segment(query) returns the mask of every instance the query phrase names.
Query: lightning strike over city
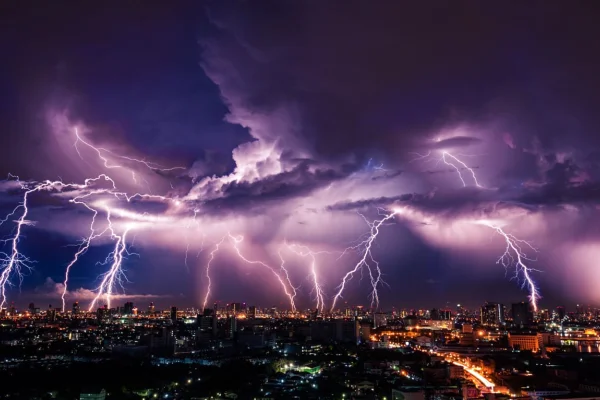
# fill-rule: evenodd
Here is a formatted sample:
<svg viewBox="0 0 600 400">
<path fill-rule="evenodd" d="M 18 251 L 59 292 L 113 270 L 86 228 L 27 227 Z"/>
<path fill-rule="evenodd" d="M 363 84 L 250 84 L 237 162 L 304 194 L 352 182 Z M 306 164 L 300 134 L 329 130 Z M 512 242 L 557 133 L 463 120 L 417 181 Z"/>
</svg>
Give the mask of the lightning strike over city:
<svg viewBox="0 0 600 400">
<path fill-rule="evenodd" d="M 4 151 L 0 163 L 5 179 L 0 184 L 0 316 L 46 304 L 65 321 L 81 303 L 86 313 L 115 316 L 126 303 L 127 310 L 172 307 L 198 310 L 197 316 L 235 317 L 241 310 L 217 312 L 212 305 L 247 303 L 257 308 L 256 314 L 323 320 L 358 318 L 360 310 L 379 316 L 393 309 L 446 310 L 450 304 L 525 304 L 538 321 L 546 308 L 600 302 L 596 261 L 600 255 L 599 207 L 600 151 L 597 80 L 593 14 L 569 5 L 573 19 L 565 22 L 559 13 L 534 4 L 484 5 L 471 11 L 443 10 L 449 21 L 441 26 L 427 17 L 441 12 L 433 5 L 400 5 L 379 1 L 367 6 L 352 2 L 334 7 L 309 3 L 249 6 L 243 2 L 234 6 L 200 4 L 168 4 L 116 11 L 89 4 L 57 10 L 14 7 L 2 29 L 7 46 L 0 115 Z"/>
</svg>

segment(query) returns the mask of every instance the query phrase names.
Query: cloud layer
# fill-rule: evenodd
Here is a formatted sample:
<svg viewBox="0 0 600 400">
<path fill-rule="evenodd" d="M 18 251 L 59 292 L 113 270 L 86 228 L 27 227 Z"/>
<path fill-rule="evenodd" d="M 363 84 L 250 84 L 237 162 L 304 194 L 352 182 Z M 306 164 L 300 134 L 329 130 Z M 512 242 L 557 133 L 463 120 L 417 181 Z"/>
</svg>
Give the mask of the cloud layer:
<svg viewBox="0 0 600 400">
<path fill-rule="evenodd" d="M 326 2 L 275 2 L 256 5 L 219 3 L 200 11 L 197 75 L 209 77 L 215 109 L 220 107 L 226 128 L 190 129 L 185 121 L 175 124 L 169 113 L 150 119 L 162 127 L 154 134 L 130 122 L 131 131 L 55 94 L 43 106 L 44 142 L 56 156 L 46 169 L 30 167 L 31 160 L 11 160 L 3 168 L 17 173 L 21 165 L 30 172 L 28 185 L 61 175 L 79 182 L 106 172 L 121 192 L 151 194 L 134 198 L 94 193 L 95 186 L 79 192 L 98 213 L 98 228 L 108 226 L 110 216 L 117 235 L 130 228 L 142 248 L 159 247 L 183 260 L 194 272 L 196 305 L 203 302 L 209 284 L 205 269 L 219 242 L 223 247 L 213 254 L 215 273 L 231 264 L 243 278 L 259 273 L 272 296 L 280 301 L 297 285 L 284 281 L 280 253 L 287 243 L 306 245 L 315 251 L 340 252 L 363 240 L 383 213 L 404 210 L 384 224 L 373 251 L 389 281 L 403 281 L 404 264 L 437 255 L 431 270 L 451 269 L 456 264 L 485 277 L 503 251 L 502 239 L 473 221 L 492 220 L 516 237 L 533 242 L 538 251 L 535 266 L 542 295 L 552 302 L 583 295 L 586 301 L 596 301 L 592 264 L 600 236 L 597 228 L 600 172 L 598 115 L 591 105 L 600 102 L 600 81 L 594 67 L 600 65 L 598 44 L 591 39 L 599 29 L 586 3 L 575 2 L 567 22 L 559 3 L 539 5 L 510 2 L 501 6 L 471 2 L 451 6 L 444 4 L 397 4 L 389 2 Z M 51 193 L 35 196 L 31 212 L 38 222 L 35 229 L 58 232 L 71 242 L 90 234 L 89 209 L 71 201 L 76 194 Z M 365 254 L 362 248 L 335 262 L 325 259 L 318 277 L 328 304 L 343 277 Z M 312 265 L 296 260 L 288 280 L 300 281 L 306 307 L 316 302 Z M 107 164 L 92 148 L 73 147 L 75 127 L 111 161 Z M 13 205 L 19 188 L 13 181 L 2 184 L 2 204 Z M 591 279 L 568 279 L 568 288 L 556 284 L 556 277 L 582 273 Z M 353 285 L 347 296 L 353 300 L 364 298 L 370 290 Z M 146 166 L 148 160 L 168 166 L 186 166 L 183 170 L 167 171 Z M 162 108 L 178 115 L 189 106 L 174 103 Z M 244 238 L 240 256 L 230 235 Z M 441 281 L 435 276 L 414 276 L 421 283 Z M 114 243 L 114 234 L 98 239 L 98 246 Z M 180 147 L 161 153 L 164 143 L 183 143 Z M 92 293 L 83 288 L 72 296 L 86 298 Z M 150 10 L 147 20 L 154 21 L 160 10 Z M 163 126 L 173 130 L 166 141 Z M 448 277 L 448 286 L 460 284 Z"/>
</svg>

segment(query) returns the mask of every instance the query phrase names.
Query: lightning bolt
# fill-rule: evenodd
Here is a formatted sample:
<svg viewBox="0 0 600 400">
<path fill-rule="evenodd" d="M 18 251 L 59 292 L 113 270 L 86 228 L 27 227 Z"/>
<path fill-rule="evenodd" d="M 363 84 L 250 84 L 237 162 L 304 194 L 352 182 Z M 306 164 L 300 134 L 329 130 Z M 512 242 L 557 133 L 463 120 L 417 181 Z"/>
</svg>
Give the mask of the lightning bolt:
<svg viewBox="0 0 600 400">
<path fill-rule="evenodd" d="M 292 252 L 302 257 L 309 257 L 310 261 L 310 274 L 313 285 L 313 289 L 312 293 L 314 293 L 316 300 L 316 308 L 322 313 L 325 307 L 324 292 L 320 283 L 317 270 L 316 259 L 316 255 L 324 252 L 315 252 L 308 248 L 307 246 L 294 244 L 288 245 L 286 244 L 288 249 Z M 282 270 L 283 268 L 283 260 L 280 253 L 280 257 L 282 260 Z M 287 277 L 287 270 L 286 275 Z M 288 279 L 289 282 L 289 276 Z"/>
<path fill-rule="evenodd" d="M 538 289 L 531 275 L 531 271 L 538 271 L 527 266 L 526 262 L 537 261 L 528 257 L 524 249 L 528 249 L 537 252 L 537 250 L 527 241 L 519 239 L 512 234 L 505 232 L 499 225 L 487 220 L 481 220 L 474 222 L 492 229 L 503 238 L 506 244 L 506 249 L 497 262 L 507 268 L 512 265 L 516 266 L 515 273 L 515 278 L 519 281 L 520 276 L 523 275 L 523 287 L 527 286 L 529 293 L 529 300 L 533 308 L 537 311 L 538 306 L 537 302 L 541 297 Z M 476 176 L 474 169 L 469 167 L 461 160 L 447 151 L 443 151 L 441 159 L 445 164 L 453 167 L 458 174 L 463 186 L 467 186 L 467 182 L 460 171 L 465 170 L 469 172 L 476 186 L 482 188 Z M 409 162 L 426 159 L 431 156 L 431 151 L 425 154 L 413 153 L 418 156 Z"/>
<path fill-rule="evenodd" d="M 205 271 L 205 275 L 207 279 L 207 287 L 206 292 L 203 303 L 203 310 L 206 308 L 211 291 L 211 286 L 212 284 L 210 274 L 210 270 L 211 264 L 214 259 L 217 252 L 218 252 L 221 245 L 225 239 L 225 235 L 220 241 L 216 243 L 214 249 L 210 252 Z"/>
<path fill-rule="evenodd" d="M 461 173 L 461 169 L 454 164 L 454 162 L 459 164 L 464 169 L 470 172 L 471 175 L 474 182 L 477 187 L 482 188 L 478 181 L 475 173 L 473 169 L 469 167 L 462 161 L 453 155 L 446 151 L 443 151 L 442 155 L 442 159 L 445 164 L 451 166 L 456 170 L 459 177 L 464 187 L 467 186 L 466 182 Z M 453 162 L 448 161 L 446 157 L 452 158 Z"/>
<path fill-rule="evenodd" d="M 104 230 L 97 234 L 95 231 L 94 226 L 98 212 L 97 210 L 92 208 L 84 202 L 80 201 L 80 200 L 76 198 L 71 201 L 77 204 L 81 204 L 90 210 L 93 214 L 92 219 L 90 225 L 90 233 L 88 237 L 84 239 L 80 245 L 78 250 L 71 261 L 67 266 L 65 270 L 65 278 L 63 284 L 63 291 L 61 295 L 62 303 L 62 312 L 64 313 L 66 309 L 66 300 L 65 298 L 68 291 L 68 286 L 69 276 L 71 268 L 75 265 L 81 256 L 86 253 L 90 246 L 92 241 L 97 238 L 102 236 L 106 232 L 108 228 Z"/>
<path fill-rule="evenodd" d="M 121 266 L 126 255 L 132 254 L 127 251 L 126 238 L 127 234 L 133 227 L 133 225 L 128 225 L 121 235 L 116 234 L 112 226 L 109 228 L 111 231 L 111 237 L 116 240 L 113 251 L 108 255 L 103 265 L 106 264 L 111 263 L 109 271 L 103 274 L 101 282 L 97 290 L 97 294 L 91 303 L 89 309 L 90 313 L 95 307 L 95 306 L 102 296 L 105 297 L 108 308 L 111 306 L 111 297 L 118 284 L 123 289 L 123 280 L 127 280 Z"/>
<path fill-rule="evenodd" d="M 296 312 L 296 308 L 294 299 L 295 291 L 294 289 L 293 293 L 288 287 L 293 287 L 287 275 L 285 280 L 274 268 L 265 263 L 261 261 L 256 261 L 247 259 L 241 252 L 239 248 L 239 244 L 244 240 L 243 236 L 234 236 L 229 233 L 229 237 L 237 254 L 241 259 L 247 263 L 255 265 L 260 265 L 268 269 L 273 273 L 280 283 L 283 289 L 285 294 L 289 299 L 292 311 L 292 312 Z"/>
<path fill-rule="evenodd" d="M 106 148 L 95 146 L 88 141 L 79 133 L 78 128 L 75 128 L 75 135 L 76 139 L 74 143 L 74 147 L 80 158 L 84 159 L 81 154 L 78 147 L 78 143 L 81 143 L 95 152 L 102 161 L 105 167 L 110 169 L 117 168 L 126 168 L 121 165 L 112 163 L 110 161 L 104 154 L 108 153 L 113 157 L 141 164 L 153 171 L 158 171 L 167 172 L 181 169 L 182 171 L 186 167 L 165 167 L 159 164 L 141 159 L 115 154 L 114 152 Z M 133 179 L 137 183 L 135 172 L 132 171 Z"/>
<path fill-rule="evenodd" d="M 86 178 L 83 184 L 47 180 L 40 183 L 22 183 L 17 176 L 9 174 L 9 179 L 15 179 L 24 191 L 22 201 L 4 218 L 0 220 L 1 225 L 17 214 L 22 209 L 21 215 L 15 220 L 16 228 L 10 239 L 3 241 L 10 244 L 10 253 L 0 252 L 0 295 L 2 299 L 0 308 L 4 306 L 7 298 L 6 293 L 7 286 L 11 286 L 11 276 L 16 275 L 22 284 L 24 269 L 30 269 L 33 261 L 19 251 L 18 245 L 22 237 L 24 226 L 35 223 L 26 219 L 29 213 L 28 202 L 31 194 L 43 191 L 61 192 L 69 190 L 83 192 L 68 201 L 85 207 L 92 212 L 89 235 L 82 240 L 72 259 L 66 266 L 61 298 L 64 312 L 66 305 L 66 296 L 68 292 L 69 275 L 72 268 L 87 251 L 93 240 L 109 232 L 111 237 L 115 242 L 115 247 L 104 262 L 111 265 L 109 271 L 103 275 L 101 283 L 97 290 L 97 295 L 91 303 L 90 310 L 96 305 L 101 296 L 105 296 L 109 306 L 111 296 L 117 285 L 121 286 L 126 278 L 122 269 L 122 262 L 128 253 L 126 242 L 127 233 L 136 225 L 132 223 L 120 234 L 115 233 L 110 216 L 112 211 L 119 216 L 153 222 L 154 218 L 125 210 L 111 209 L 106 203 L 102 202 L 108 225 L 106 229 L 97 232 L 95 225 L 99 212 L 97 208 L 89 202 L 91 198 L 100 195 L 110 195 L 118 201 L 122 200 L 128 202 L 137 199 L 170 202 L 180 205 L 180 201 L 164 196 L 140 193 L 130 194 L 118 190 L 115 181 L 106 174 L 102 174 L 95 178 Z M 141 164 L 151 170 L 165 172 L 185 168 L 181 167 L 167 168 L 155 163 L 140 159 L 116 154 L 109 149 L 95 146 L 85 139 L 75 127 L 75 140 L 74 147 L 78 155 L 83 158 L 78 146 L 81 144 L 94 151 L 107 169 L 126 168 L 111 159 L 118 159 Z M 100 182 L 109 182 L 109 188 L 94 188 Z M 137 183 L 135 172 L 131 170 L 133 178 Z M 194 221 L 196 222 L 196 210 L 194 210 Z"/>
<path fill-rule="evenodd" d="M 470 167 L 464 162 L 454 155 L 447 151 L 442 151 L 440 157 L 435 164 L 437 166 L 441 162 L 453 168 L 457 173 L 460 180 L 464 187 L 467 187 L 467 182 L 463 176 L 462 171 L 465 170 L 469 172 L 475 185 L 480 188 L 484 188 L 479 182 L 476 176 L 474 169 Z M 417 156 L 408 162 L 410 163 L 422 160 L 434 161 L 435 159 L 431 158 L 432 154 L 430 150 L 426 154 L 422 154 L 415 152 L 409 153 Z"/>
<path fill-rule="evenodd" d="M 1 252 L 0 265 L 2 269 L 0 276 L 0 293 L 2 297 L 0 308 L 2 308 L 6 302 L 6 288 L 11 285 L 10 279 L 13 274 L 17 275 L 21 284 L 23 279 L 23 269 L 31 269 L 30 264 L 34 262 L 19 251 L 18 246 L 22 236 L 23 226 L 35 224 L 27 219 L 29 211 L 28 204 L 29 196 L 34 193 L 44 191 L 62 191 L 67 189 L 80 190 L 85 189 L 98 180 L 102 179 L 103 175 L 97 178 L 87 179 L 84 184 L 76 184 L 74 183 L 66 184 L 61 181 L 46 181 L 36 184 L 32 187 L 28 184 L 18 182 L 24 191 L 22 202 L 10 213 L 6 217 L 0 221 L 0 225 L 16 214 L 18 210 L 22 209 L 23 211 L 20 216 L 15 222 L 17 226 L 12 237 L 4 242 L 10 242 L 10 254 Z"/>
<path fill-rule="evenodd" d="M 360 252 L 361 256 L 359 260 L 355 265 L 353 269 L 347 272 L 344 276 L 332 303 L 331 309 L 332 313 L 337 302 L 341 298 L 347 282 L 351 280 L 355 273 L 366 268 L 369 274 L 371 282 L 372 290 L 370 295 L 371 299 L 371 306 L 379 307 L 379 303 L 378 288 L 379 284 L 384 283 L 381 279 L 381 271 L 378 263 L 374 258 L 372 254 L 372 246 L 380 232 L 380 229 L 382 225 L 393 218 L 397 213 L 396 209 L 390 212 L 382 214 L 382 218 L 370 222 L 362 214 L 358 213 L 366 222 L 370 229 L 365 239 L 356 245 L 346 249 L 342 255 L 348 251 L 355 250 Z"/>
<path fill-rule="evenodd" d="M 289 285 L 290 291 L 290 295 L 292 300 L 296 297 L 297 293 L 297 288 L 292 285 L 291 282 L 288 271 L 285 267 L 285 260 L 282 255 L 281 253 L 281 249 L 278 250 L 278 255 L 281 261 L 280 268 L 281 273 L 283 273 Z M 292 310 L 295 311 L 295 309 Z"/>
<path fill-rule="evenodd" d="M 537 287 L 531 276 L 531 271 L 537 271 L 527 266 L 525 262 L 532 261 L 536 259 L 529 258 L 525 249 L 537 252 L 537 249 L 528 242 L 517 238 L 513 235 L 504 231 L 501 227 L 488 220 L 479 220 L 474 223 L 491 228 L 498 234 L 502 236 L 506 244 L 506 247 L 504 252 L 497 261 L 497 264 L 501 264 L 506 268 L 515 265 L 515 279 L 520 280 L 520 275 L 524 277 L 522 287 L 527 286 L 529 291 L 529 300 L 536 313 L 539 307 L 537 303 L 540 298 L 539 292 Z"/>
</svg>

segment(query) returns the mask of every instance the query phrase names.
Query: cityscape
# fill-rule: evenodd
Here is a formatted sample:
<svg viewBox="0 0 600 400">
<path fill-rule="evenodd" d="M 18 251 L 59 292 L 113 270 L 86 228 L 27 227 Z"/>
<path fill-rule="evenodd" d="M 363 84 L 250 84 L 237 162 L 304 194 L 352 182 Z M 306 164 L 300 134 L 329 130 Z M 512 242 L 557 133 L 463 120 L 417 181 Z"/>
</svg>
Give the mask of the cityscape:
<svg viewBox="0 0 600 400">
<path fill-rule="evenodd" d="M 85 399 L 125 398 L 237 399 L 244 398 L 419 399 L 491 398 L 508 399 L 583 398 L 582 392 L 591 398 L 600 392 L 600 308 L 578 305 L 573 311 L 560 307 L 534 312 L 528 302 L 504 304 L 487 302 L 477 309 L 467 309 L 459 304 L 451 308 L 374 311 L 359 305 L 324 314 L 315 309 L 296 311 L 250 306 L 243 302 L 214 305 L 204 310 L 170 308 L 162 311 L 151 303 L 138 307 L 132 301 L 115 308 L 100 307 L 94 312 L 85 311 L 74 301 L 70 310 L 49 307 L 41 309 L 32 302 L 27 309 L 3 308 L 0 321 L 0 347 L 4 358 L 0 364 L 0 374 L 12 377 L 4 381 L 3 392 L 13 398 L 78 398 Z M 48 373 L 33 387 L 20 384 L 27 375 L 44 369 Z M 55 376 L 75 373 L 79 376 L 76 383 Z M 127 374 L 134 365 L 144 371 L 143 375 Z M 93 379 L 100 373 L 105 379 Z"/>
<path fill-rule="evenodd" d="M 582 0 L 419 0 L 193 0 L 33 1 L 5 0 L 0 5 L 0 284 L 0 400 L 600 400 L 600 1 Z"/>
</svg>

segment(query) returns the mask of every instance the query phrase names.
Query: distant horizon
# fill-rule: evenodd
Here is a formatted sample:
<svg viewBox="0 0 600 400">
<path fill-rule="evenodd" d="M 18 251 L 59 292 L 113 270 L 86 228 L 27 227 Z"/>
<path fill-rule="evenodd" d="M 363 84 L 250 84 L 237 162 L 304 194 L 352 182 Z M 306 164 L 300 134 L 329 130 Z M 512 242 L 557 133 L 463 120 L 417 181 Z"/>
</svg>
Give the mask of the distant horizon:
<svg viewBox="0 0 600 400">
<path fill-rule="evenodd" d="M 512 302 L 483 301 L 479 306 L 467 306 L 462 303 L 457 303 L 453 306 L 435 306 L 427 307 L 421 306 L 417 307 L 413 306 L 393 306 L 380 308 L 381 311 L 386 312 L 405 310 L 420 310 L 431 311 L 432 309 L 445 310 L 451 310 L 454 314 L 457 308 L 457 304 L 459 304 L 469 310 L 479 310 L 486 302 L 503 304 L 506 308 L 507 312 L 510 312 L 510 305 L 523 302 L 523 300 Z M 127 302 L 132 302 L 135 307 L 142 311 L 146 311 L 152 302 L 157 309 L 162 310 L 168 310 L 172 305 L 180 309 L 193 309 L 202 310 L 200 306 L 188 305 L 182 306 L 175 302 L 168 302 L 166 303 L 158 301 L 135 302 L 135 297 L 121 302 L 117 299 L 112 301 L 111 308 L 116 308 L 121 307 Z M 62 308 L 60 297 L 57 302 L 40 302 L 33 301 L 22 303 L 14 302 L 16 310 L 27 310 L 30 303 L 34 303 L 35 307 L 41 310 L 47 309 L 49 304 L 54 309 Z M 559 307 L 564 307 L 566 312 L 575 311 L 577 305 L 587 308 L 589 307 L 600 310 L 600 306 L 594 306 L 589 304 L 577 303 L 571 305 L 559 304 L 554 306 L 548 307 L 541 303 L 538 310 L 548 309 L 550 311 Z M 284 311 L 290 311 L 290 309 L 275 305 L 265 305 L 255 304 L 251 302 L 236 301 L 224 302 L 220 301 L 216 303 L 220 306 L 233 303 L 245 303 L 247 307 L 254 306 L 261 309 L 265 309 L 275 307 L 279 310 Z M 373 310 L 364 304 L 352 304 L 349 308 L 361 307 L 365 310 Z M 86 301 L 78 301 L 81 309 L 87 311 Z M 66 311 L 70 311 L 75 300 L 67 302 Z M 298 311 L 314 310 L 314 307 L 298 307 Z M 102 302 L 96 309 L 105 306 Z M 7 309 L 11 307 L 11 303 L 4 307 Z M 335 308 L 341 310 L 345 310 L 345 307 Z M 140 308 L 140 304 L 143 304 L 142 308 Z M 40 307 L 41 303 L 45 306 Z M 208 308 L 212 308 L 212 304 Z"/>
</svg>

